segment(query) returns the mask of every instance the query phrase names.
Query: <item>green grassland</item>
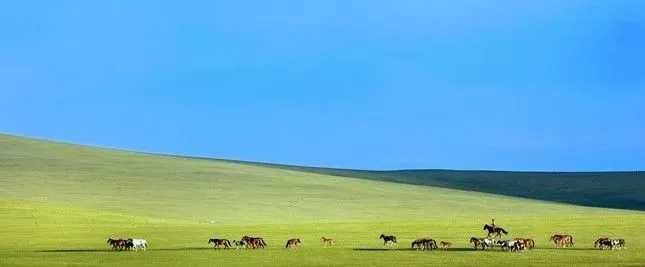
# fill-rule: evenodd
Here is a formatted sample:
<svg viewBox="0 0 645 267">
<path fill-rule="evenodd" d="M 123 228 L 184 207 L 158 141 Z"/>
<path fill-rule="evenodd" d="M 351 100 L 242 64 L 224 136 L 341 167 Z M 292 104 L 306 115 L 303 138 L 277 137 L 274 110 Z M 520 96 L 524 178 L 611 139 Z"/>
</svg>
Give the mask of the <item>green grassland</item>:
<svg viewBox="0 0 645 267">
<path fill-rule="evenodd" d="M 645 212 L 586 207 L 477 192 L 345 177 L 305 171 L 221 161 L 169 157 L 95 148 L 0 135 L 0 266 L 110 266 L 118 264 L 133 264 L 147 266 L 324 266 L 344 265 L 359 266 L 404 266 L 436 264 L 449 264 L 457 266 L 490 265 L 502 266 L 511 265 L 610 266 L 621 265 L 642 266 L 645 262 Z M 484 236 L 481 226 L 493 217 L 515 236 L 536 238 L 538 249 L 521 253 L 470 250 L 467 241 L 470 236 Z M 208 248 L 207 239 L 213 236 L 235 239 L 245 234 L 264 236 L 270 247 L 264 250 L 214 250 Z M 104 241 L 111 236 L 147 238 L 152 248 L 145 252 L 111 252 Z M 456 243 L 450 251 L 419 252 L 406 249 L 413 239 L 427 236 Z M 600 235 L 626 238 L 628 249 L 617 251 L 601 251 L 592 249 L 592 241 Z M 567 232 L 576 236 L 576 247 L 571 249 L 555 249 L 546 241 L 553 232 Z M 377 236 L 382 233 L 393 233 L 399 238 L 399 249 L 384 249 Z M 284 240 L 300 236 L 304 246 L 295 250 L 284 250 Z M 334 248 L 323 248 L 318 240 L 322 236 L 335 237 L 339 242 Z"/>
</svg>

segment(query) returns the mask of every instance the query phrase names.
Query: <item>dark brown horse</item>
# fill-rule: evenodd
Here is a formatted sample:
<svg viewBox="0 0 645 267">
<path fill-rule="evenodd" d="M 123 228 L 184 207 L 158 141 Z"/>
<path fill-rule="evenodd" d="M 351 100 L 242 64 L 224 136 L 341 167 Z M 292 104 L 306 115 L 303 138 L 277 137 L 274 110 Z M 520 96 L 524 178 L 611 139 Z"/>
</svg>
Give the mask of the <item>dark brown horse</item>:
<svg viewBox="0 0 645 267">
<path fill-rule="evenodd" d="M 415 240 L 411 243 L 411 247 L 412 249 L 423 250 L 429 250 L 436 249 L 437 247 L 436 241 L 430 238 L 423 238 Z"/>
<path fill-rule="evenodd" d="M 267 244 L 262 237 L 257 237 L 243 236 L 241 240 L 245 242 L 248 249 L 249 248 L 255 249 L 258 248 L 265 248 L 265 247 Z"/>
<path fill-rule="evenodd" d="M 473 244 L 475 249 L 477 249 L 481 246 L 483 250 L 485 248 L 484 245 L 480 239 L 475 237 L 471 237 L 469 241 L 469 243 Z"/>
<path fill-rule="evenodd" d="M 107 240 L 107 244 L 111 246 L 113 250 L 122 250 L 127 249 L 127 240 L 121 239 L 114 239 L 110 238 Z"/>
<path fill-rule="evenodd" d="M 210 244 L 212 243 L 214 248 L 230 248 L 231 246 L 230 241 L 226 239 L 220 239 L 212 238 L 208 240 L 208 244 Z"/>
<path fill-rule="evenodd" d="M 488 232 L 488 237 L 490 237 L 494 234 L 496 238 L 500 238 L 502 234 L 507 235 L 508 233 L 506 230 L 500 227 L 493 225 L 485 224 L 483 228 L 483 230 L 487 230 Z"/>
<path fill-rule="evenodd" d="M 397 240 L 395 236 L 392 235 L 388 236 L 381 234 L 379 238 L 379 239 L 383 239 L 384 243 L 384 246 L 389 244 L 391 246 L 397 244 Z"/>
<path fill-rule="evenodd" d="M 293 239 L 289 239 L 286 244 L 285 248 L 294 248 L 298 247 L 299 244 L 301 244 L 301 240 L 299 238 L 295 238 Z"/>
</svg>

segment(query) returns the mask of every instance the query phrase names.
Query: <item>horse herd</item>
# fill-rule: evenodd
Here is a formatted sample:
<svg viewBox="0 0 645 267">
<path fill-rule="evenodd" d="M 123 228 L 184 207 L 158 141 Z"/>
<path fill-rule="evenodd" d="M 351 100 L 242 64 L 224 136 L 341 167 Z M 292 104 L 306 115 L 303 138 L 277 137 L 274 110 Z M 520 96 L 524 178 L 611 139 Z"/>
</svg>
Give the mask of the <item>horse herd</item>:
<svg viewBox="0 0 645 267">
<path fill-rule="evenodd" d="M 502 228 L 495 225 L 494 220 L 492 224 L 485 224 L 483 230 L 488 231 L 488 235 L 484 238 L 470 237 L 469 244 L 473 245 L 475 250 L 481 249 L 484 250 L 497 247 L 510 252 L 517 252 L 535 248 L 535 241 L 531 238 L 500 239 L 503 235 L 507 235 L 509 232 Z M 231 248 L 242 249 L 263 249 L 267 246 L 267 242 L 261 237 L 253 237 L 246 235 L 239 239 L 231 242 L 227 239 L 210 238 L 207 243 L 217 249 L 221 248 L 226 249 Z M 107 240 L 108 245 L 114 250 L 146 250 L 148 244 L 146 240 L 129 238 L 127 239 L 113 239 L 111 238 Z M 438 242 L 431 238 L 422 238 L 414 240 L 411 244 L 411 249 L 422 250 L 432 250 L 440 248 L 446 250 L 452 247 L 452 242 L 446 241 Z M 621 249 L 625 248 L 625 239 L 612 239 L 605 237 L 600 237 L 594 243 L 594 247 L 600 249 Z M 550 238 L 556 248 L 564 248 L 574 246 L 574 239 L 572 235 L 566 234 L 554 234 Z M 383 246 L 387 246 L 391 247 L 397 245 L 397 236 L 381 234 L 378 239 L 383 240 Z M 286 241 L 285 248 L 297 248 L 302 243 L 300 238 L 293 238 Z M 321 237 L 320 241 L 324 247 L 332 247 L 336 241 L 332 238 Z"/>
<path fill-rule="evenodd" d="M 132 250 L 136 251 L 141 250 L 146 250 L 148 246 L 147 240 L 143 239 L 135 239 L 131 238 L 125 239 L 114 239 L 110 238 L 107 240 L 107 244 L 114 250 Z"/>
</svg>

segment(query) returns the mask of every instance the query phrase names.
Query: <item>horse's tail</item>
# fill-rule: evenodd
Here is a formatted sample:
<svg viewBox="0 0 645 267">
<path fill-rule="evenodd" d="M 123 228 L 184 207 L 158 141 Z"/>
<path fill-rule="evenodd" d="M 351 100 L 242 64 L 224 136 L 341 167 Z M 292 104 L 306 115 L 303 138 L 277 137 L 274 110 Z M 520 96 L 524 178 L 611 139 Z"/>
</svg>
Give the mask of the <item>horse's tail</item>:
<svg viewBox="0 0 645 267">
<path fill-rule="evenodd" d="M 504 229 L 502 228 L 499 228 L 501 232 L 505 234 L 505 235 L 509 233 Z"/>
<path fill-rule="evenodd" d="M 570 244 L 573 245 L 574 245 L 574 240 L 573 236 L 570 236 Z"/>
<path fill-rule="evenodd" d="M 395 236 L 393 236 L 392 241 L 395 243 L 397 243 L 397 240 Z"/>
</svg>

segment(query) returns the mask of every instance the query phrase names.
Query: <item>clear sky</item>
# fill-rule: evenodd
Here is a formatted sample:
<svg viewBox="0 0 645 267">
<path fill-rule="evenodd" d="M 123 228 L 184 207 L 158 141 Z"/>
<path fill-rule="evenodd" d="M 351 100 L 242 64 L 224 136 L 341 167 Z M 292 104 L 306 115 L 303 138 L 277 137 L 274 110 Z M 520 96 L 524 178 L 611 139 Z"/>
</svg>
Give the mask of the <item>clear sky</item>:
<svg viewBox="0 0 645 267">
<path fill-rule="evenodd" d="M 308 165 L 374 169 L 429 168 L 532 170 L 628 170 L 645 169 L 645 1 L 574 1 L 409 1 L 349 0 L 301 1 L 215 1 L 78 1 L 6 1 L 0 10 L 0 132 L 72 142 L 155 152 Z"/>
</svg>

